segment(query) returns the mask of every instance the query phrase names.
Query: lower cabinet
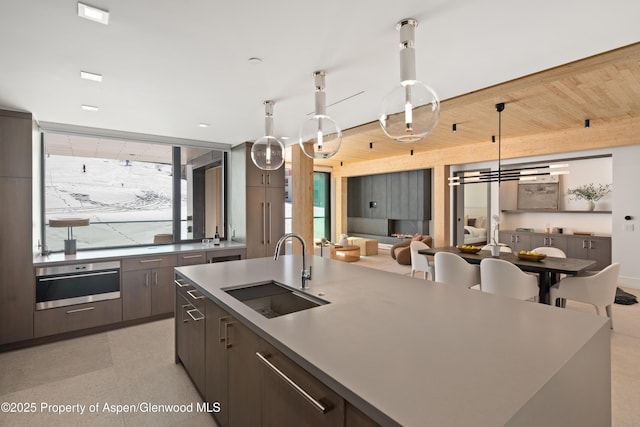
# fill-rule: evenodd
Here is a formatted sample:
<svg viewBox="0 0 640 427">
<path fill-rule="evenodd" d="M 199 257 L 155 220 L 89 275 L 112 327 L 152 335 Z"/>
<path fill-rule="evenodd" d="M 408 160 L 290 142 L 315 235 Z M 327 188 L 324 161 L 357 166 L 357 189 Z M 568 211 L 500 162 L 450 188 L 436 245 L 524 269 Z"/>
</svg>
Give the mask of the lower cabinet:
<svg viewBox="0 0 640 427">
<path fill-rule="evenodd" d="M 228 313 L 213 301 L 207 298 L 201 299 L 201 307 L 190 298 L 203 296 L 178 275 L 176 279 L 176 338 L 175 343 L 176 363 L 181 362 L 194 384 L 209 406 L 220 410 L 212 413 L 219 427 L 270 426 L 300 425 L 309 426 L 345 426 L 352 427 L 377 426 L 375 422 L 347 402 L 340 396 Z M 205 321 L 198 320 L 201 314 Z"/>
<path fill-rule="evenodd" d="M 544 235 L 536 234 L 531 236 L 531 250 L 540 247 L 552 247 L 560 249 L 567 254 L 568 250 L 568 238 L 564 236 L 550 235 Z"/>
<path fill-rule="evenodd" d="M 177 357 L 182 363 L 201 396 L 205 396 L 205 298 L 193 289 L 179 288 L 176 292 L 176 313 L 175 317 L 176 339 L 176 353 Z"/>
<path fill-rule="evenodd" d="M 220 412 L 213 414 L 220 427 L 260 425 L 260 370 L 254 355 L 265 345 L 259 337 L 210 300 L 206 301 L 206 349 L 205 353 L 206 363 L 205 400 L 212 405 L 220 408 Z"/>
<path fill-rule="evenodd" d="M 569 240 L 569 244 L 567 256 L 571 258 L 582 258 L 596 261 L 595 265 L 589 268 L 589 270 L 600 270 L 611 264 L 611 239 L 607 237 L 602 237 L 602 238 L 590 236 L 581 237 L 579 236 L 574 236 Z"/>
<path fill-rule="evenodd" d="M 68 306 L 43 310 L 36 310 L 34 314 L 34 335 L 36 338 L 105 325 L 120 322 L 122 318 L 122 305 L 120 299 L 109 300 Z"/>
<path fill-rule="evenodd" d="M 504 243 L 510 246 L 514 252 L 518 252 L 522 250 L 531 250 L 531 237 L 529 233 L 517 233 L 505 232 L 501 231 L 499 234 L 500 243 Z"/>
<path fill-rule="evenodd" d="M 345 414 L 344 399 L 274 348 L 270 346 L 263 352 L 258 352 L 255 356 L 260 361 L 261 373 L 261 383 L 262 427 L 277 427 L 287 425 L 295 425 L 313 427 L 318 426 L 336 426 L 343 425 Z"/>
<path fill-rule="evenodd" d="M 173 270 L 176 264 L 176 255 L 162 256 L 150 258 L 138 258 L 124 259 L 122 263 L 122 285 L 123 321 L 148 317 L 155 315 L 171 313 L 174 309 Z"/>
</svg>

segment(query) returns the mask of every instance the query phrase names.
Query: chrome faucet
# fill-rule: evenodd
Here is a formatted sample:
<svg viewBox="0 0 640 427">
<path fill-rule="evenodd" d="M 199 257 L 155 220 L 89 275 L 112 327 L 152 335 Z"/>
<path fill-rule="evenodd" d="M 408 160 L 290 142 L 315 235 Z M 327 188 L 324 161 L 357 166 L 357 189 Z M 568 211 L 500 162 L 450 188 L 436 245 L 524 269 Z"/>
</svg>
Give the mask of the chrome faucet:
<svg viewBox="0 0 640 427">
<path fill-rule="evenodd" d="M 283 242 L 289 238 L 294 238 L 298 239 L 301 243 L 302 247 L 302 261 L 303 265 L 302 267 L 301 276 L 302 284 L 301 289 L 306 289 L 306 281 L 309 280 L 310 281 L 312 277 L 311 270 L 311 265 L 307 271 L 306 266 L 306 244 L 303 238 L 299 234 L 295 233 L 287 233 L 282 236 L 278 241 L 275 248 L 274 256 L 274 260 L 278 259 L 280 248 Z"/>
</svg>

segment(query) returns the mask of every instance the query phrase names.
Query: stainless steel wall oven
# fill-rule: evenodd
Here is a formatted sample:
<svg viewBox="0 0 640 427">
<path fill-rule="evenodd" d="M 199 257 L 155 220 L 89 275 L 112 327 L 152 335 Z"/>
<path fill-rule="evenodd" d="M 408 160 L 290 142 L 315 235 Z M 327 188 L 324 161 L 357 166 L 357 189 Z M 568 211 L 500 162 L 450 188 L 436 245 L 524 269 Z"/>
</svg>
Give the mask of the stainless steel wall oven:
<svg viewBox="0 0 640 427">
<path fill-rule="evenodd" d="M 40 310 L 77 304 L 120 298 L 120 262 L 115 260 L 110 262 L 89 263 L 40 268 L 36 269 L 36 310 Z"/>
</svg>

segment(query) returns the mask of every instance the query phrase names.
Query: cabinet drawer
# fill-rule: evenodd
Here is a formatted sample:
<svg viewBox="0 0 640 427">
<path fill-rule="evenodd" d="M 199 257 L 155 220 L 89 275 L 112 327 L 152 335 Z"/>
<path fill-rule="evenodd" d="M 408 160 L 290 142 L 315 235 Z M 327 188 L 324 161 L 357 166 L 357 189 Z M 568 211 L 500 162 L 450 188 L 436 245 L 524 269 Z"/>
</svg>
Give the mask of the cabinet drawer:
<svg viewBox="0 0 640 427">
<path fill-rule="evenodd" d="M 198 290 L 189 285 L 184 287 L 177 287 L 177 291 L 178 295 L 182 296 L 186 301 L 201 312 L 204 313 L 205 311 L 205 305 L 206 297 Z"/>
<path fill-rule="evenodd" d="M 120 298 L 111 300 L 68 306 L 58 308 L 36 311 L 34 314 L 34 334 L 36 338 L 51 335 L 79 330 L 118 322 L 122 321 L 122 303 Z"/>
<path fill-rule="evenodd" d="M 203 250 L 202 252 L 194 252 L 182 253 L 178 255 L 178 265 L 181 266 L 195 265 L 200 264 L 204 264 L 207 262 L 207 258 L 206 254 Z"/>
<path fill-rule="evenodd" d="M 157 256 L 126 258 L 122 260 L 122 267 L 123 271 L 130 271 L 148 269 L 163 267 L 176 267 L 176 255 L 159 255 Z"/>
</svg>

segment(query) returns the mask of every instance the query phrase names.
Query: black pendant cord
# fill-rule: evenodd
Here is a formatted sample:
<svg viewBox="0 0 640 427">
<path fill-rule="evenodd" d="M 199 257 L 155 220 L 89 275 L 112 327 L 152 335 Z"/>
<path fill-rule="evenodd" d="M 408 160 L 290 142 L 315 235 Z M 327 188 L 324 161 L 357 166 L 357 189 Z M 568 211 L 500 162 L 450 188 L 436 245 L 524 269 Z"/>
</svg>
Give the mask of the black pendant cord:
<svg viewBox="0 0 640 427">
<path fill-rule="evenodd" d="M 495 107 L 499 114 L 499 120 L 498 143 L 498 184 L 500 187 L 502 171 L 501 170 L 501 114 L 505 107 L 505 103 L 498 103 Z"/>
</svg>

